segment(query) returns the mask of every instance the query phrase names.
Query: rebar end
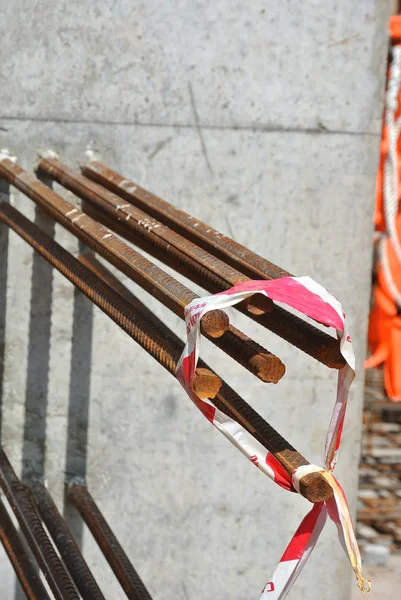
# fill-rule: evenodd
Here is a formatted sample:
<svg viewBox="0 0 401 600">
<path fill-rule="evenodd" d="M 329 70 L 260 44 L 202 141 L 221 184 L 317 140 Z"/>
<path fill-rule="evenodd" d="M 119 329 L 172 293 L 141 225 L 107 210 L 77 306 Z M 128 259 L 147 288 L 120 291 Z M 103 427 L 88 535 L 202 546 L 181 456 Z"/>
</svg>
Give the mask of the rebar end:
<svg viewBox="0 0 401 600">
<path fill-rule="evenodd" d="M 303 496 L 311 502 L 316 503 L 322 502 L 330 499 L 333 495 L 333 490 L 321 473 L 315 472 L 304 476 L 299 483 L 299 490 L 302 496 Z"/>
<path fill-rule="evenodd" d="M 193 385 L 193 390 L 197 396 L 201 399 L 207 399 L 205 398 L 213 399 L 218 393 L 222 385 L 222 380 L 214 373 L 208 369 L 204 368 L 198 368 L 194 374 Z"/>
<path fill-rule="evenodd" d="M 204 315 L 201 319 L 201 330 L 203 334 L 207 337 L 218 338 L 222 336 L 229 328 L 230 324 L 228 315 L 224 311 L 220 310 L 212 310 Z"/>
</svg>

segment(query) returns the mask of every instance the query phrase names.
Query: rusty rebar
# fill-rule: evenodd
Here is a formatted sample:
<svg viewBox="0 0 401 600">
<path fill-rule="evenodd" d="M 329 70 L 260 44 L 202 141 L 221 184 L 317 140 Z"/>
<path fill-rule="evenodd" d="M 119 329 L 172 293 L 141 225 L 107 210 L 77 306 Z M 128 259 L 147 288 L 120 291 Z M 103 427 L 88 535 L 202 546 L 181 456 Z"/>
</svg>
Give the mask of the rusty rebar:
<svg viewBox="0 0 401 600">
<path fill-rule="evenodd" d="M 278 459 L 288 473 L 292 475 L 297 467 L 308 463 L 304 457 L 298 452 L 268 423 L 229 386 L 223 381 L 220 391 L 213 400 L 213 404 L 220 410 L 238 422 Z M 183 343 L 177 335 L 173 332 L 159 319 L 113 274 L 92 254 L 80 255 L 79 260 L 85 264 L 105 282 L 111 286 L 117 293 L 128 301 L 131 305 L 148 319 L 159 334 L 164 338 L 180 353 Z M 317 473 L 302 478 L 300 493 L 313 502 L 318 502 L 325 498 L 330 497 L 331 493 L 326 481 Z M 209 369 L 208 365 L 199 359 L 199 367 Z"/>
<path fill-rule="evenodd" d="M 148 291 L 179 316 L 184 319 L 184 309 L 187 303 L 198 296 L 138 253 L 103 226 L 62 198 L 37 179 L 6 158 L 0 162 L 0 174 L 29 197 L 55 219 L 90 247 Z M 226 313 L 215 309 L 206 314 L 201 320 L 202 333 L 216 345 L 249 371 L 253 373 L 263 381 L 276 383 L 284 374 L 286 368 L 279 359 L 230 325 Z"/>
<path fill-rule="evenodd" d="M 252 279 L 276 279 L 290 274 L 250 250 L 185 212 L 158 197 L 131 181 L 124 178 L 96 160 L 80 167 L 84 175 L 103 186 L 156 219 L 242 273 Z M 249 315 L 254 320 L 322 363 L 332 368 L 341 369 L 346 363 L 341 354 L 338 340 L 313 326 L 275 304 L 273 310 L 259 316 L 257 314 Z"/>
<path fill-rule="evenodd" d="M 180 272 L 201 285 L 207 282 L 206 290 L 217 292 L 228 289 L 237 283 L 249 281 L 249 277 L 243 274 L 147 214 L 130 203 L 122 203 L 120 197 L 70 168 L 55 158 L 42 158 L 39 163 L 37 168 L 39 172 L 56 181 L 86 202 L 88 202 L 106 216 L 106 225 L 112 229 L 117 223 L 119 231 L 125 233 L 125 237 L 133 241 L 136 245 L 159 258 L 177 270 L 177 262 L 180 266 Z M 246 305 L 247 310 L 251 311 L 255 308 L 259 314 L 271 311 L 273 306 L 271 300 L 264 296 L 260 296 L 257 307 L 253 307 L 251 297 Z"/>
<path fill-rule="evenodd" d="M 37 567 L 31 558 L 24 545 L 23 541 L 13 523 L 3 503 L 0 498 L 0 540 L 5 550 L 21 586 L 28 600 L 51 600 L 40 578 Z"/>
<path fill-rule="evenodd" d="M 175 376 L 175 374 L 180 353 L 177 349 L 172 349 L 165 340 L 161 339 L 151 325 L 137 312 L 133 311 L 127 302 L 121 301 L 120 296 L 107 286 L 95 275 L 68 252 L 43 232 L 9 204 L 0 203 L 0 218 L 28 243 L 104 312 L 166 369 Z M 209 374 L 205 381 L 201 372 L 196 379 L 197 390 L 201 391 L 203 395 L 213 398 L 222 381 L 215 374 Z"/>
<path fill-rule="evenodd" d="M 95 502 L 86 488 L 81 485 L 73 484 L 67 486 L 67 498 L 74 505 L 81 515 L 87 525 L 113 571 L 125 593 L 130 600 L 151 600 L 151 597 L 145 586 L 118 540 L 109 526 Z"/>
<path fill-rule="evenodd" d="M 69 253 L 11 206 L 0 202 L 0 219 L 10 227 L 68 279 L 96 305 L 111 318 L 163 366 L 175 376 L 178 357 L 181 353 L 184 344 L 172 344 L 175 335 L 171 332 L 167 344 L 167 338 L 162 342 L 157 332 L 154 319 L 148 319 L 142 315 L 138 304 L 134 310 L 129 302 L 96 274 Z M 298 466 L 310 463 L 300 454 L 232 389 L 223 382 L 220 391 L 212 401 L 215 406 L 239 422 L 275 456 L 291 476 Z M 328 499 L 332 494 L 331 488 L 319 473 L 314 473 L 303 478 L 300 490 L 303 495 L 312 502 L 318 502 Z"/>
<path fill-rule="evenodd" d="M 64 566 L 54 550 L 52 544 L 46 534 L 38 514 L 29 493 L 17 477 L 3 449 L 0 446 L 0 485 L 17 519 L 27 541 L 54 595 L 57 600 L 79 600 L 79 596 L 71 579 Z M 9 205 L 4 205 L 8 209 L 15 210 Z"/>
<path fill-rule="evenodd" d="M 60 514 L 50 494 L 43 484 L 36 482 L 32 487 L 32 493 L 37 506 L 43 520 L 58 549 L 63 560 L 83 600 L 106 600 L 86 563 L 75 540 L 70 531 L 63 518 Z"/>
</svg>

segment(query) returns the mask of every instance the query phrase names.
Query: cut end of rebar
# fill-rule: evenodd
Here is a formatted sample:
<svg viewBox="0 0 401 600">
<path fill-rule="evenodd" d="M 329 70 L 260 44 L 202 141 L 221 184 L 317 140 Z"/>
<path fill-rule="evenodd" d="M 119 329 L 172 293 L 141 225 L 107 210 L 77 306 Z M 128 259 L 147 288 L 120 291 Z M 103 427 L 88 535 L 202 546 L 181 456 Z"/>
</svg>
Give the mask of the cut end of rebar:
<svg viewBox="0 0 401 600">
<path fill-rule="evenodd" d="M 319 503 L 330 499 L 333 495 L 333 490 L 320 472 L 315 472 L 304 476 L 300 481 L 299 488 L 301 494 L 312 503 Z"/>
<path fill-rule="evenodd" d="M 214 310 L 207 313 L 202 317 L 201 322 L 201 330 L 204 335 L 208 337 L 217 338 L 221 337 L 229 328 L 230 324 L 228 315 L 224 311 L 220 310 Z"/>
<path fill-rule="evenodd" d="M 325 363 L 328 367 L 339 370 L 343 368 L 346 364 L 345 358 L 342 355 L 340 349 L 340 342 L 333 337 L 333 342 L 328 346 L 324 353 Z"/>
<path fill-rule="evenodd" d="M 273 354 L 267 353 L 257 355 L 251 359 L 250 364 L 255 370 L 256 376 L 262 381 L 266 383 L 271 383 L 275 384 L 279 382 L 286 372 L 286 368 L 283 362 L 278 357 Z"/>
<path fill-rule="evenodd" d="M 205 368 L 198 368 L 195 373 L 193 381 L 193 390 L 197 396 L 201 399 L 211 399 L 215 398 L 219 391 L 222 385 L 222 380 L 215 374 L 211 371 Z"/>
<path fill-rule="evenodd" d="M 272 300 L 266 296 L 258 293 L 245 300 L 245 304 L 248 312 L 254 315 L 259 316 L 266 313 L 272 312 L 274 305 Z"/>
</svg>

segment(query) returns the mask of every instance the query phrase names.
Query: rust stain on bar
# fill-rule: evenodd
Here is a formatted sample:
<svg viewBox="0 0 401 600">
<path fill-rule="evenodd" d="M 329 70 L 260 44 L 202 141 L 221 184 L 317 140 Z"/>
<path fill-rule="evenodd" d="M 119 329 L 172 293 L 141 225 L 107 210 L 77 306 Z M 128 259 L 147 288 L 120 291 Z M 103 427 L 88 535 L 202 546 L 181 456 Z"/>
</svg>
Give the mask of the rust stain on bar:
<svg viewBox="0 0 401 600">
<path fill-rule="evenodd" d="M 290 274 L 216 230 L 137 185 L 133 182 L 124 178 L 101 163 L 94 161 L 80 167 L 83 174 L 150 215 L 215 256 L 252 279 L 276 279 Z M 332 368 L 339 369 L 345 365 L 345 361 L 341 354 L 338 340 L 323 332 L 280 307 L 274 306 L 273 312 L 258 316 L 249 314 L 254 320 L 322 363 Z"/>
</svg>

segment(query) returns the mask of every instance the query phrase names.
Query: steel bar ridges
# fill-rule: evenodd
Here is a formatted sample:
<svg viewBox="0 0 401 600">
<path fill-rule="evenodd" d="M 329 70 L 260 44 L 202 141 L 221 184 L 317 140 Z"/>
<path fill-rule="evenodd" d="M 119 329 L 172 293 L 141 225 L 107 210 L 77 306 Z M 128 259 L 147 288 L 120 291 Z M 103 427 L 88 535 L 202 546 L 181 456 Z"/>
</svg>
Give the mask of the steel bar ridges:
<svg viewBox="0 0 401 600">
<path fill-rule="evenodd" d="M 90 247 L 148 291 L 179 316 L 184 319 L 185 304 L 199 297 L 142 256 L 100 224 L 58 195 L 34 177 L 10 161 L 6 159 L 0 162 L 0 174 L 29 197 L 55 219 Z M 201 323 L 204 335 L 248 370 L 264 381 L 276 383 L 283 375 L 286 369 L 279 359 L 233 327 L 229 325 L 227 315 L 223 311 L 215 310 L 204 316 Z"/>
<path fill-rule="evenodd" d="M 175 376 L 177 361 L 180 354 L 179 349 L 161 341 L 149 320 L 145 319 L 137 310 L 133 311 L 129 303 L 119 294 L 81 263 L 10 205 L 0 203 L 0 218 L 68 279 L 94 303 L 99 307 L 161 364 Z M 238 421 L 260 440 L 266 448 L 274 454 L 290 475 L 302 464 L 310 464 L 297 451 L 268 424 L 233 390 L 224 384 L 225 394 L 216 394 L 215 405 Z M 314 473 L 302 479 L 301 493 L 312 502 L 319 502 L 332 496 L 331 489 L 319 473 Z M 291 452 L 284 457 L 280 453 L 286 449 Z M 294 466 L 291 465 L 291 456 L 294 460 Z M 259 431 L 261 423 L 264 431 Z"/>
<path fill-rule="evenodd" d="M 39 516 L 28 491 L 19 480 L 2 448 L 0 446 L 0 485 L 17 519 L 27 541 L 53 593 L 56 600 L 79 600 L 79 596 L 73 583 L 63 564 L 57 555 L 43 527 Z M 11 209 L 10 205 L 4 205 Z"/>
<path fill-rule="evenodd" d="M 28 600 L 51 600 L 40 578 L 37 567 L 32 560 L 25 547 L 23 542 L 8 513 L 3 503 L 0 498 L 0 540 L 13 567 L 20 584 Z"/>
<path fill-rule="evenodd" d="M 213 404 L 220 410 L 238 422 L 249 432 L 268 450 L 279 460 L 287 472 L 291 475 L 297 467 L 308 463 L 304 457 L 298 452 L 271 426 L 229 386 L 223 380 L 221 389 L 213 400 Z M 105 282 L 107 283 L 150 321 L 158 333 L 165 339 L 179 352 L 183 346 L 183 342 L 139 300 L 123 285 L 121 281 L 106 268 L 97 258 L 90 254 L 79 256 L 79 260 L 85 264 Z M 301 479 L 300 486 L 301 494 L 314 503 L 331 496 L 331 491 L 328 487 L 325 480 L 318 474 L 314 473 Z M 209 368 L 201 359 L 198 363 L 200 367 Z"/>
<path fill-rule="evenodd" d="M 77 588 L 83 600 L 105 600 L 104 596 L 101 591 L 85 561 L 74 538 L 60 513 L 48 491 L 43 484 L 37 482 L 31 488 L 34 499 L 43 520 L 58 549 L 63 560 L 72 577 Z"/>
<path fill-rule="evenodd" d="M 290 274 L 209 226 L 123 177 L 98 161 L 93 161 L 81 167 L 83 174 L 137 207 L 191 241 L 252 279 L 276 279 Z M 339 369 L 345 365 L 345 361 L 341 354 L 338 340 L 330 336 L 278 306 L 274 306 L 273 311 L 259 316 L 254 314 L 252 318 L 298 348 L 329 367 Z"/>
<path fill-rule="evenodd" d="M 73 484 L 67 486 L 67 498 L 76 508 L 87 525 L 111 567 L 127 596 L 131 600 L 152 600 L 150 595 L 128 557 L 98 508 L 87 489 L 81 485 Z"/>
<path fill-rule="evenodd" d="M 195 272 L 197 281 L 210 280 L 210 284 L 215 291 L 220 291 L 228 289 L 237 283 L 249 281 L 249 278 L 176 232 L 147 214 L 130 203 L 121 203 L 121 198 L 110 191 L 78 173 L 54 158 L 43 158 L 38 165 L 38 172 L 46 175 L 77 195 L 83 200 L 88 202 L 105 214 L 111 224 L 118 223 L 122 230 L 133 236 L 134 243 L 147 251 L 150 246 L 156 250 L 156 255 L 161 257 L 166 254 L 171 257 L 171 264 L 175 268 L 178 262 L 184 265 L 184 273 L 190 273 Z M 271 311 L 273 307 L 272 302 L 264 296 L 260 296 L 257 309 L 259 313 Z M 247 305 L 248 310 L 253 310 L 251 298 Z"/>
<path fill-rule="evenodd" d="M 166 369 L 175 376 L 176 366 L 181 352 L 172 350 L 166 342 L 160 338 L 153 329 L 151 324 L 137 312 L 132 310 L 129 304 L 68 252 L 15 209 L 7 204 L 0 203 L 0 219 L 10 227 L 68 279 L 95 304 L 150 354 Z M 195 391 L 213 397 L 221 383 L 220 379 L 212 374 L 204 381 L 201 373 L 196 380 L 197 387 Z"/>
</svg>

